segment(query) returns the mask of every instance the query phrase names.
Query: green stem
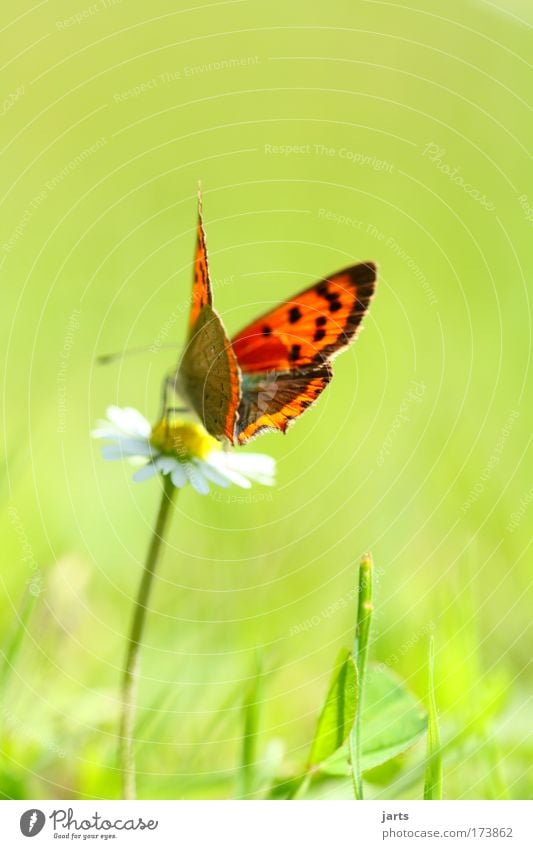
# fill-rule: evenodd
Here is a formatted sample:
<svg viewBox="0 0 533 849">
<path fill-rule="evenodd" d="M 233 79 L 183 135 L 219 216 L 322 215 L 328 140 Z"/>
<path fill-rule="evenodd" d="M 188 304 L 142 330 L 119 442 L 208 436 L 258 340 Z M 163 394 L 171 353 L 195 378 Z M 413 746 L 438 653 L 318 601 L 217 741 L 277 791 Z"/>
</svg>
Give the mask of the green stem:
<svg viewBox="0 0 533 849">
<path fill-rule="evenodd" d="M 131 800 L 136 798 L 135 778 L 134 735 L 135 713 L 140 654 L 150 594 L 160 551 L 175 491 L 169 475 L 163 477 L 163 492 L 155 527 L 148 551 L 134 609 L 124 667 L 121 692 L 121 714 L 119 734 L 119 756 L 122 779 L 122 798 Z"/>
<path fill-rule="evenodd" d="M 373 563 L 370 555 L 365 555 L 361 561 L 359 571 L 358 600 L 357 619 L 354 653 L 357 668 L 358 692 L 356 714 L 354 726 L 350 735 L 350 750 L 351 770 L 354 794 L 356 800 L 363 800 L 363 785 L 361 764 L 362 756 L 362 717 L 368 649 L 371 619 L 373 610 L 372 593 L 372 577 Z"/>
<path fill-rule="evenodd" d="M 243 732 L 240 769 L 238 777 L 237 799 L 252 799 L 255 789 L 255 772 L 257 764 L 257 756 L 259 729 L 260 710 L 262 698 L 262 665 L 261 656 L 257 652 L 255 660 L 255 667 L 252 679 L 245 693 L 243 708 Z"/>
<path fill-rule="evenodd" d="M 431 635 L 429 645 L 428 674 L 428 721 L 426 766 L 424 786 L 424 800 L 441 800 L 443 796 L 443 776 L 441 743 L 435 689 L 435 656 L 434 637 Z"/>
</svg>

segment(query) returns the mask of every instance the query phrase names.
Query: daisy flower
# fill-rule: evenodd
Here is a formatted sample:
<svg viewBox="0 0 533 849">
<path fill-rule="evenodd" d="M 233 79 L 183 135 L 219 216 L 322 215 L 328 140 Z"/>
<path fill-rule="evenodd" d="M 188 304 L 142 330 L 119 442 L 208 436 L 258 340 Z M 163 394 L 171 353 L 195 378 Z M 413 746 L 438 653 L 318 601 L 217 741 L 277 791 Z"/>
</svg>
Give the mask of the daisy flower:
<svg viewBox="0 0 533 849">
<path fill-rule="evenodd" d="M 111 406 L 106 409 L 106 419 L 98 422 L 91 435 L 106 442 L 102 447 L 102 456 L 107 460 L 126 459 L 142 466 L 132 475 L 135 481 L 142 482 L 158 474 L 169 475 L 173 485 L 179 489 L 190 483 L 197 492 L 203 495 L 209 493 L 209 483 L 225 488 L 233 484 L 246 489 L 251 487 L 252 481 L 269 486 L 274 485 L 275 461 L 270 456 L 256 453 L 239 454 L 223 451 L 220 443 L 208 434 L 201 425 L 178 419 L 160 421 L 153 427 L 135 408 Z"/>
</svg>

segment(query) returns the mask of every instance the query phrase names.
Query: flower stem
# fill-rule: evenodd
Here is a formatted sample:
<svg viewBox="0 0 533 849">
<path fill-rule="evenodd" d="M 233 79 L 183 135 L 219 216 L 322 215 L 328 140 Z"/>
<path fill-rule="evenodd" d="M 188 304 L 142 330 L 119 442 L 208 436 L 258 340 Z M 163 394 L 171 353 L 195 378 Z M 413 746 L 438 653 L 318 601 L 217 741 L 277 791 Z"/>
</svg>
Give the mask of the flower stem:
<svg viewBox="0 0 533 849">
<path fill-rule="evenodd" d="M 361 764 L 362 754 L 362 716 L 370 627 L 373 609 L 372 592 L 372 581 L 373 563 L 370 553 L 361 559 L 359 573 L 357 620 L 355 641 L 353 653 L 357 669 L 358 689 L 358 696 L 355 723 L 350 736 L 350 748 L 351 770 L 354 794 L 355 800 L 363 800 L 363 784 Z"/>
<path fill-rule="evenodd" d="M 156 567 L 175 491 L 169 475 L 163 477 L 163 492 L 155 527 L 146 558 L 142 577 L 139 587 L 132 620 L 123 673 L 121 692 L 121 714 L 119 734 L 119 756 L 122 779 L 122 799 L 136 799 L 134 747 L 134 725 L 140 653 L 149 599 Z"/>
</svg>

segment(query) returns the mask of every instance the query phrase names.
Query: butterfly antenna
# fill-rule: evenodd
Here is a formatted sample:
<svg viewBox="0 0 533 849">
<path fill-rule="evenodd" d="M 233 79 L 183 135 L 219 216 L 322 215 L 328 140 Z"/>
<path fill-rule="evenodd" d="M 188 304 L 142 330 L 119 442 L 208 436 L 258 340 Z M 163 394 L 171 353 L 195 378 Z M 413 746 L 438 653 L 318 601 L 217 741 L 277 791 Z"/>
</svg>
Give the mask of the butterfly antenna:
<svg viewBox="0 0 533 849">
<path fill-rule="evenodd" d="M 118 352 L 98 356 L 96 359 L 97 365 L 107 365 L 125 358 L 129 356 L 149 352 L 155 353 L 160 350 L 171 349 L 176 350 L 179 345 L 168 344 L 166 345 L 158 345 L 157 348 L 153 345 L 139 347 L 125 350 Z"/>
<path fill-rule="evenodd" d="M 197 202 L 198 214 L 201 219 L 202 217 L 203 208 L 202 197 L 202 184 L 200 179 L 197 185 Z"/>
</svg>

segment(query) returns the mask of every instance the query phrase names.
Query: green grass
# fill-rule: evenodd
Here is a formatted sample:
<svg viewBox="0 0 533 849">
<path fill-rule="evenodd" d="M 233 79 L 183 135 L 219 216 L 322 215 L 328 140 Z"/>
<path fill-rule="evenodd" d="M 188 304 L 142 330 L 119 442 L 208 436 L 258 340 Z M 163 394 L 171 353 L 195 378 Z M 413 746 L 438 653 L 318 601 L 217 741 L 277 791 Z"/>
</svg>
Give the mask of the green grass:
<svg viewBox="0 0 533 849">
<path fill-rule="evenodd" d="M 197 180 L 201 178 L 215 305 L 232 334 L 266 308 L 350 262 L 374 259 L 379 263 L 379 288 L 358 342 L 335 361 L 333 383 L 286 436 L 266 435 L 245 450 L 270 452 L 278 460 L 279 482 L 272 491 L 255 487 L 247 500 L 236 488 L 204 499 L 183 491 L 151 596 L 139 685 L 137 719 L 137 793 L 146 798 L 227 798 L 240 794 L 268 795 L 273 783 L 303 774 L 339 651 L 352 647 L 356 596 L 353 557 L 370 549 L 375 559 L 372 628 L 363 711 L 362 769 L 366 799 L 421 798 L 426 760 L 422 721 L 427 698 L 427 642 L 433 634 L 439 655 L 435 685 L 447 798 L 531 798 L 533 783 L 528 696 L 531 691 L 530 534 L 530 404 L 527 394 L 531 326 L 528 270 L 533 266 L 533 244 L 524 195 L 531 199 L 530 10 L 524 2 L 424 4 L 246 2 L 191 9 L 194 4 L 129 1 L 61 30 L 73 4 L 24 2 L 16 14 L 4 3 L 3 89 L 1 127 L 0 247 L 3 476 L 0 489 L 0 645 L 10 658 L 2 695 L 0 791 L 5 795 L 33 799 L 118 797 L 116 745 L 121 669 L 131 611 L 159 497 L 156 482 L 134 486 L 127 465 L 104 463 L 87 434 L 110 402 L 136 406 L 153 421 L 158 412 L 161 378 L 174 364 L 184 337 L 191 278 Z M 321 799 L 354 797 L 343 750 L 334 775 L 314 776 L 306 792 Z M 97 368 L 99 354 L 150 345 L 149 353 Z M 259 700 L 250 693 L 251 660 L 259 646 L 265 675 Z M 496 207 L 488 210 L 449 175 L 455 169 Z M 188 74 L 184 69 L 247 57 L 258 61 Z M 36 576 L 39 590 L 30 616 L 24 617 L 20 603 Z M 310 146 L 300 153 L 268 153 L 266 146 Z M 261 705 L 257 721 L 243 715 L 243 703 Z M 431 142 L 443 150 L 440 164 L 423 152 Z M 134 88 L 155 78 L 156 84 L 136 95 Z"/>
<path fill-rule="evenodd" d="M 372 576 L 373 564 L 369 554 L 362 559 L 359 568 L 358 585 L 357 615 L 354 648 L 353 655 L 357 671 L 358 693 L 358 701 L 353 728 L 350 733 L 350 759 L 355 799 L 360 800 L 364 799 L 363 790 L 363 781 L 361 764 L 362 752 L 362 718 L 364 703 L 367 663 L 371 621 L 373 609 L 372 592 Z"/>
<path fill-rule="evenodd" d="M 443 771 L 441 745 L 438 715 L 435 692 L 435 650 L 434 637 L 431 635 L 429 643 L 428 672 L 428 691 L 427 695 L 428 709 L 428 721 L 427 744 L 426 765 L 424 787 L 424 800 L 438 800 L 443 798 Z"/>
</svg>

